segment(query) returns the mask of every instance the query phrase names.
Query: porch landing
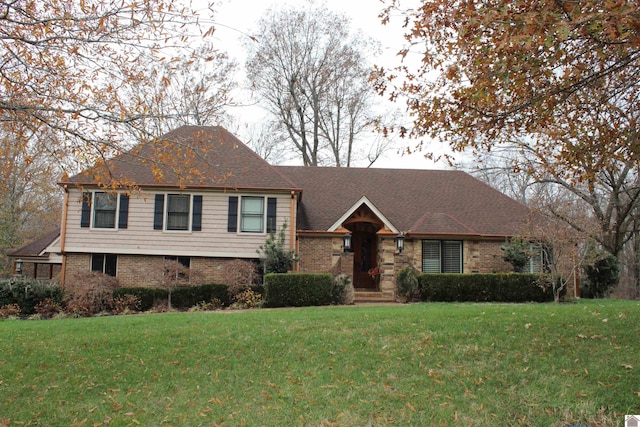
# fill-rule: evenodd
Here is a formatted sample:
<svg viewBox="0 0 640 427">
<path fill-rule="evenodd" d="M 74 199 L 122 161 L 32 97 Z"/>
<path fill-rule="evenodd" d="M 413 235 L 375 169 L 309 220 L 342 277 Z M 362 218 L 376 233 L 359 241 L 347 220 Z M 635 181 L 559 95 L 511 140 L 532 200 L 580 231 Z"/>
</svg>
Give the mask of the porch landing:
<svg viewBox="0 0 640 427">
<path fill-rule="evenodd" d="M 379 291 L 373 291 L 365 289 L 355 289 L 355 304 L 370 303 L 396 303 L 394 296 L 390 293 L 386 293 Z"/>
</svg>

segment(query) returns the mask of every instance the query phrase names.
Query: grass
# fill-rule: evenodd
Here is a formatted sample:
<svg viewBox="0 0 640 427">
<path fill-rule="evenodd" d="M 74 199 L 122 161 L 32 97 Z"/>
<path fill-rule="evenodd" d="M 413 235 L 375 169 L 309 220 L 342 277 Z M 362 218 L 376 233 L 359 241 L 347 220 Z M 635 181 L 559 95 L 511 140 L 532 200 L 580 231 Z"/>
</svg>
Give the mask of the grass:
<svg viewBox="0 0 640 427">
<path fill-rule="evenodd" d="M 624 426 L 624 414 L 640 414 L 640 343 L 638 336 L 640 321 L 640 301 L 580 301 L 575 304 L 420 304 L 187 313 L 37 321 L 0 321 L 0 425 L 93 426 L 294 426 L 376 426 L 399 425 L 432 426 Z"/>
</svg>

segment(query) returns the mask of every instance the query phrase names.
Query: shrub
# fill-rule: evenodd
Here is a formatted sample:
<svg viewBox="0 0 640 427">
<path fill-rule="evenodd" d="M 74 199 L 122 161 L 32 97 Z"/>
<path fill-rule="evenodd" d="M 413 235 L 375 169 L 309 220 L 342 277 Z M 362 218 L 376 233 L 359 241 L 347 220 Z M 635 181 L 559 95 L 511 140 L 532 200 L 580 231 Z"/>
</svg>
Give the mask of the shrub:
<svg viewBox="0 0 640 427">
<path fill-rule="evenodd" d="M 14 303 L 15 304 L 11 304 L 0 306 L 0 318 L 6 319 L 19 317 L 21 313 L 21 310 L 19 305 Z"/>
<path fill-rule="evenodd" d="M 202 301 L 197 304 L 189 309 L 190 312 L 218 310 L 224 307 L 221 301 L 216 298 L 213 298 L 212 300 L 208 302 Z"/>
<path fill-rule="evenodd" d="M 397 287 L 398 295 L 407 301 L 411 301 L 418 298 L 418 273 L 412 266 L 408 266 L 398 272 L 397 283 Z"/>
<path fill-rule="evenodd" d="M 43 319 L 49 319 L 65 311 L 64 310 L 61 304 L 51 298 L 47 298 L 37 303 L 33 311 Z"/>
<path fill-rule="evenodd" d="M 584 283 L 581 293 L 581 296 L 585 298 L 604 298 L 608 296 L 614 287 L 618 284 L 619 276 L 619 266 L 617 258 L 610 254 L 606 254 L 592 264 L 582 268 L 586 277 Z"/>
<path fill-rule="evenodd" d="M 272 231 L 269 235 L 264 245 L 260 246 L 257 252 L 260 257 L 264 273 L 285 273 L 291 270 L 296 259 L 296 255 L 294 251 L 285 249 L 285 244 L 286 236 L 285 231 L 288 223 L 284 222 L 277 236 Z"/>
<path fill-rule="evenodd" d="M 421 300 L 426 301 L 442 301 L 449 302 L 453 301 L 498 302 L 546 302 L 555 300 L 553 294 L 548 276 L 532 274 L 512 273 L 505 274 L 421 274 L 418 278 Z"/>
<path fill-rule="evenodd" d="M 246 260 L 237 259 L 224 264 L 222 268 L 222 279 L 227 288 L 230 298 L 233 299 L 239 294 L 251 288 L 251 286 L 259 283 L 261 277 L 254 262 Z"/>
<path fill-rule="evenodd" d="M 344 304 L 349 305 L 354 303 L 355 299 L 355 290 L 351 280 L 349 276 L 345 274 L 340 274 L 334 278 L 332 290 L 332 302 L 335 304 Z"/>
<path fill-rule="evenodd" d="M 228 306 L 230 303 L 230 298 L 226 285 L 218 284 L 207 284 L 204 285 L 181 287 L 174 290 L 172 294 L 172 303 L 173 307 L 181 309 L 188 309 L 203 301 L 210 301 L 217 298 L 224 306 Z"/>
<path fill-rule="evenodd" d="M 262 296 L 261 294 L 250 289 L 248 289 L 242 292 L 241 292 L 234 297 L 235 304 L 241 308 L 254 308 L 258 307 L 262 305 Z"/>
<path fill-rule="evenodd" d="M 29 280 L 12 278 L 4 281 L 0 281 L 0 306 L 4 306 L 12 304 L 18 305 L 22 314 L 27 315 L 35 314 L 35 307 L 39 302 L 49 298 L 59 303 L 62 301 L 62 291 L 57 284 L 46 283 L 42 283 L 35 280 Z"/>
<path fill-rule="evenodd" d="M 139 297 L 135 295 L 129 294 L 114 296 L 113 301 L 113 306 L 112 311 L 116 314 L 125 314 L 135 312 L 139 310 L 141 305 L 141 302 Z"/>
<path fill-rule="evenodd" d="M 163 289 L 140 287 L 130 287 L 126 288 L 116 288 L 113 293 L 114 298 L 123 297 L 126 295 L 131 295 L 136 297 L 139 302 L 139 306 L 138 310 L 143 311 L 149 311 L 157 303 L 166 302 L 169 293 Z"/>
<path fill-rule="evenodd" d="M 278 274 L 273 273 L 265 275 L 265 306 L 272 307 L 295 306 L 310 306 L 327 305 L 331 303 L 332 297 L 333 277 L 329 274 L 304 274 L 300 273 Z"/>
<path fill-rule="evenodd" d="M 113 300 L 113 292 L 118 286 L 118 280 L 114 277 L 98 272 L 79 272 L 70 276 L 65 283 L 65 292 L 64 299 L 66 306 L 67 312 L 75 316 L 89 316 L 104 311 L 108 311 L 112 308 Z"/>
</svg>

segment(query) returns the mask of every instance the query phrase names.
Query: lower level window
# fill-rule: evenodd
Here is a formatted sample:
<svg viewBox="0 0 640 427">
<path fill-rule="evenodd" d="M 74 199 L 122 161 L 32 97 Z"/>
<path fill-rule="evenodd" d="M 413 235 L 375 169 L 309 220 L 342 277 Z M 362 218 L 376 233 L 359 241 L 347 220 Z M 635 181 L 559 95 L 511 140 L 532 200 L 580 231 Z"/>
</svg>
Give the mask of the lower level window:
<svg viewBox="0 0 640 427">
<path fill-rule="evenodd" d="M 110 276 L 116 276 L 117 266 L 117 255 L 109 254 L 92 254 L 91 263 L 91 271 L 100 272 Z"/>
<path fill-rule="evenodd" d="M 422 271 L 426 273 L 463 273 L 462 260 L 462 241 L 450 240 L 423 240 L 422 255 Z"/>
</svg>

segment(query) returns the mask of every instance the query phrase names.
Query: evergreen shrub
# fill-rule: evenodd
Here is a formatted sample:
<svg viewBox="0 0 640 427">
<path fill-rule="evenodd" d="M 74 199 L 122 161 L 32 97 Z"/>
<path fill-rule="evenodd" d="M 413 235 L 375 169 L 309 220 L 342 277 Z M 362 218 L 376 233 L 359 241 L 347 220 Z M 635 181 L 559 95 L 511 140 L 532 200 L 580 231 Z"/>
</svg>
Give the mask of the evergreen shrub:
<svg viewBox="0 0 640 427">
<path fill-rule="evenodd" d="M 464 302 L 548 302 L 554 300 L 550 282 L 547 276 L 535 274 L 511 273 L 499 274 L 421 274 L 418 278 L 421 301 Z"/>
<path fill-rule="evenodd" d="M 331 274 L 281 273 L 271 273 L 264 276 L 265 300 L 265 306 L 270 307 L 282 307 L 291 306 L 295 307 L 329 305 L 332 301 L 332 291 L 334 280 Z"/>
</svg>

